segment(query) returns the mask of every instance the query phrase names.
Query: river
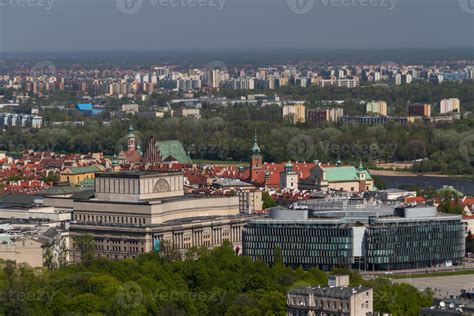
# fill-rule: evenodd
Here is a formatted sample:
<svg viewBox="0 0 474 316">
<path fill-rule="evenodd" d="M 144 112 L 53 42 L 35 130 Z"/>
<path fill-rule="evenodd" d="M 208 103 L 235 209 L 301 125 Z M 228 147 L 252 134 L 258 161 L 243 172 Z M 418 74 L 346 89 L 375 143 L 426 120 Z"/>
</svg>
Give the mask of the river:
<svg viewBox="0 0 474 316">
<path fill-rule="evenodd" d="M 467 180 L 463 179 L 451 178 L 447 177 L 425 176 L 377 176 L 385 182 L 387 188 L 397 188 L 403 185 L 414 185 L 420 187 L 433 187 L 437 189 L 441 188 L 446 185 L 448 186 L 452 186 L 466 195 L 474 196 L 474 181 Z"/>
</svg>

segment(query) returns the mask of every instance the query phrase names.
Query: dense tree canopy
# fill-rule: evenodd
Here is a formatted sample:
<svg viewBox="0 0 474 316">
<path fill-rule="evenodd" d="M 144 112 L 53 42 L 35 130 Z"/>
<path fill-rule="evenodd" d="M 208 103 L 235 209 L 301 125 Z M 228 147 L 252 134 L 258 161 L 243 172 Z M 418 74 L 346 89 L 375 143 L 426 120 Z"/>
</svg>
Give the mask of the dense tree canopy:
<svg viewBox="0 0 474 316">
<path fill-rule="evenodd" d="M 316 269 L 305 271 L 301 268 L 294 270 L 284 266 L 280 263 L 270 266 L 260 261 L 254 262 L 249 258 L 236 255 L 229 244 L 210 250 L 203 248 L 189 250 L 184 260 L 171 260 L 156 254 L 145 254 L 134 260 L 111 261 L 104 259 L 93 260 L 86 265 L 78 264 L 54 270 L 33 269 L 25 266 L 16 266 L 10 262 L 0 262 L 0 315 L 214 315 L 285 315 L 286 293 L 289 289 L 294 288 L 327 284 L 327 273 Z M 406 316 L 418 314 L 420 307 L 431 305 L 432 293 L 422 293 L 408 285 L 395 285 L 383 278 L 365 282 L 357 272 L 336 269 L 332 273 L 350 273 L 352 286 L 364 285 L 374 288 L 375 310 Z"/>
</svg>

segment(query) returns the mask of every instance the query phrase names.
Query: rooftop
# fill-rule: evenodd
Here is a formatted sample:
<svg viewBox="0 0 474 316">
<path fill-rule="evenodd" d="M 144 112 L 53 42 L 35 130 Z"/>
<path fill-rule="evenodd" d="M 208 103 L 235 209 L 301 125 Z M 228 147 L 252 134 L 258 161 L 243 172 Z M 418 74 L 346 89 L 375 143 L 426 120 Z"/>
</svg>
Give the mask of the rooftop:
<svg viewBox="0 0 474 316">
<path fill-rule="evenodd" d="M 350 298 L 353 295 L 369 291 L 371 290 L 371 288 L 361 287 L 357 287 L 353 288 L 349 287 L 330 287 L 327 286 L 323 287 L 311 287 L 295 289 L 288 292 L 289 295 L 307 295 L 312 294 L 317 297 L 335 298 L 344 299 Z"/>
<path fill-rule="evenodd" d="M 138 171 L 115 172 L 110 172 L 99 174 L 96 175 L 97 178 L 131 178 L 135 179 L 146 178 L 151 178 L 155 177 L 173 175 L 177 175 L 182 174 L 182 172 L 176 171 L 165 171 L 167 172 L 159 171 L 140 171 L 136 170 Z"/>
</svg>

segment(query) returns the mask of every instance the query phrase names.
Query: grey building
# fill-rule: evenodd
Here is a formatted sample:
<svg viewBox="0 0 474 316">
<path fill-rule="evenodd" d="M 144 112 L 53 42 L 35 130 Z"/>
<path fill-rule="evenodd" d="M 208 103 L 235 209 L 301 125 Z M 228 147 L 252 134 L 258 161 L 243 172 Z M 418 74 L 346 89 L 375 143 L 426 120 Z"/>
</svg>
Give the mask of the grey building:
<svg viewBox="0 0 474 316">
<path fill-rule="evenodd" d="M 59 207 L 70 207 L 73 211 L 73 220 L 70 225 L 71 247 L 71 260 L 80 261 L 80 246 L 77 242 L 77 236 L 89 234 L 93 237 L 97 255 L 112 259 L 134 258 L 144 252 L 158 252 L 167 247 L 182 251 L 195 246 L 216 247 L 227 241 L 239 248 L 241 247 L 241 232 L 245 223 L 252 217 L 241 215 L 239 211 L 239 198 L 235 196 L 213 196 L 185 194 L 183 190 L 184 181 L 182 172 L 162 172 L 134 171 L 125 172 L 96 174 L 94 195 L 76 198 L 48 197 L 43 203 Z"/>
<path fill-rule="evenodd" d="M 373 289 L 364 287 L 349 287 L 349 276 L 330 276 L 328 286 L 322 286 L 302 288 L 292 290 L 287 293 L 287 316 L 327 316 L 331 315 L 344 316 L 369 316 L 373 315 Z"/>
<path fill-rule="evenodd" d="M 326 270 L 336 267 L 344 267 L 368 270 L 383 270 L 417 268 L 441 265 L 459 264 L 464 256 L 465 250 L 464 230 L 460 215 L 437 214 L 435 207 L 393 208 L 379 206 L 370 208 L 338 209 L 334 211 L 305 209 L 301 210 L 271 209 L 269 217 L 250 221 L 245 227 L 243 233 L 243 254 L 255 259 L 260 259 L 272 264 L 279 248 L 284 263 L 293 267 L 303 266 L 305 268 L 316 267 Z"/>
</svg>

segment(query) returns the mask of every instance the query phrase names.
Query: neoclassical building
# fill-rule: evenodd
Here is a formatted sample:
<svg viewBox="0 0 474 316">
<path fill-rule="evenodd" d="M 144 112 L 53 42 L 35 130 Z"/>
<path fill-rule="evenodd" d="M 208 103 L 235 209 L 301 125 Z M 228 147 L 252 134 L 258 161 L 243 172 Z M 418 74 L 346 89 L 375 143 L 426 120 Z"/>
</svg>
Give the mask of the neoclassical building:
<svg viewBox="0 0 474 316">
<path fill-rule="evenodd" d="M 211 247 L 220 245 L 225 241 L 229 241 L 236 247 L 241 248 L 242 227 L 252 216 L 239 214 L 239 196 L 218 196 L 185 194 L 183 189 L 184 181 L 182 172 L 129 171 L 123 172 L 97 174 L 95 180 L 95 191 L 92 197 L 74 199 L 72 203 L 73 213 L 73 221 L 70 227 L 72 242 L 71 256 L 74 261 L 80 260 L 80 252 L 75 237 L 86 234 L 93 235 L 98 255 L 112 259 L 134 258 L 141 253 L 161 250 L 164 246 L 182 250 L 197 246 Z"/>
</svg>

